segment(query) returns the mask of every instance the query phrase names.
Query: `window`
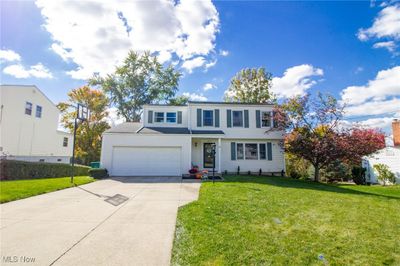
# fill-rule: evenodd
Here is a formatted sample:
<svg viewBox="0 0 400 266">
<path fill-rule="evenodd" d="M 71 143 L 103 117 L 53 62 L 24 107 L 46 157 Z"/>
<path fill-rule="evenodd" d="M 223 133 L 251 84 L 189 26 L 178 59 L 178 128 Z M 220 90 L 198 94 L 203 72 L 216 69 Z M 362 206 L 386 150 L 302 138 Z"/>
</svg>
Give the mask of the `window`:
<svg viewBox="0 0 400 266">
<path fill-rule="evenodd" d="M 271 113 L 269 112 L 262 112 L 261 119 L 261 123 L 262 127 L 271 127 Z"/>
<path fill-rule="evenodd" d="M 240 159 L 244 159 L 244 156 L 243 143 L 238 143 L 237 146 L 237 157 L 238 161 Z"/>
<path fill-rule="evenodd" d="M 266 145 L 265 143 L 261 143 L 260 145 L 259 143 L 259 147 L 260 159 L 266 159 Z"/>
<path fill-rule="evenodd" d="M 245 144 L 245 159 L 248 160 L 257 160 L 258 158 L 258 153 L 257 144 Z"/>
<path fill-rule="evenodd" d="M 162 112 L 155 112 L 155 122 L 159 123 L 163 123 L 164 121 L 164 113 Z"/>
<path fill-rule="evenodd" d="M 59 158 L 59 159 L 56 160 L 59 162 L 61 162 L 63 160 Z"/>
<path fill-rule="evenodd" d="M 68 145 L 68 139 L 69 138 L 65 137 L 63 139 L 63 147 L 67 147 Z"/>
<path fill-rule="evenodd" d="M 176 123 L 176 113 L 174 112 L 167 112 L 166 115 L 166 122 L 169 123 Z"/>
<path fill-rule="evenodd" d="M 233 127 L 243 127 L 243 111 L 233 111 L 232 113 L 233 119 L 233 124 L 232 122 Z"/>
<path fill-rule="evenodd" d="M 203 126 L 213 126 L 213 111 L 211 110 L 204 110 L 203 113 Z"/>
<path fill-rule="evenodd" d="M 28 102 L 26 102 L 25 109 L 25 114 L 30 115 L 32 114 L 32 103 Z"/>
<path fill-rule="evenodd" d="M 39 162 L 45 162 L 45 159 L 39 159 Z"/>
<path fill-rule="evenodd" d="M 36 107 L 36 116 L 37 118 L 41 118 L 42 114 L 42 107 L 38 105 Z"/>
</svg>

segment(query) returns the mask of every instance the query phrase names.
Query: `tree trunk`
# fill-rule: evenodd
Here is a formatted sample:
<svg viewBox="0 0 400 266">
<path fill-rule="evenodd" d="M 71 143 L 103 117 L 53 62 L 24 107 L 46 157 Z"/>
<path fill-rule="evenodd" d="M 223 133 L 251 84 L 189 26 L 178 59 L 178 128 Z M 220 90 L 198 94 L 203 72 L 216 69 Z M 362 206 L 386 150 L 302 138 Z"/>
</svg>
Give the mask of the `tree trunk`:
<svg viewBox="0 0 400 266">
<path fill-rule="evenodd" d="M 315 182 L 319 182 L 319 173 L 320 169 L 318 165 L 314 165 L 314 180 Z"/>
</svg>

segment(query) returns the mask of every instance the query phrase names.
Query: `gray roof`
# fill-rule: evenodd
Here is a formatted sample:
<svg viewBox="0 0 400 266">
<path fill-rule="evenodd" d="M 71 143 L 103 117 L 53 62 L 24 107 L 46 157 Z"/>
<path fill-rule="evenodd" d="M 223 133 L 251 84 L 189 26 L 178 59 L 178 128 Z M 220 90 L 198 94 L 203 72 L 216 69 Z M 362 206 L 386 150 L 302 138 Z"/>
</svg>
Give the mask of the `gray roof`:
<svg viewBox="0 0 400 266">
<path fill-rule="evenodd" d="M 115 126 L 105 131 L 105 133 L 122 133 L 145 134 L 196 134 L 194 135 L 203 134 L 224 134 L 223 130 L 189 130 L 188 128 L 180 127 L 143 127 L 141 123 L 135 122 L 126 122 Z"/>
<path fill-rule="evenodd" d="M 142 124 L 137 122 L 127 122 L 114 126 L 111 128 L 105 131 L 105 133 L 136 133 L 142 126 Z"/>
<path fill-rule="evenodd" d="M 194 134 L 223 134 L 225 133 L 221 130 L 192 130 L 191 133 Z"/>
<path fill-rule="evenodd" d="M 190 134 L 190 132 L 188 128 L 170 127 L 144 127 L 137 132 L 140 134 Z"/>
</svg>

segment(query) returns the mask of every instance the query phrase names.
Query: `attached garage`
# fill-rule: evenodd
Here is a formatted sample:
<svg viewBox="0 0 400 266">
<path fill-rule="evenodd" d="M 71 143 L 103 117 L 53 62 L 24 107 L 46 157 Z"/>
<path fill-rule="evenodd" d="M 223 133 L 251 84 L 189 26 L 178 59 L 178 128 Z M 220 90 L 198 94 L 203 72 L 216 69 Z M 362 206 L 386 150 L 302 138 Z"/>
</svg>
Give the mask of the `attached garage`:
<svg viewBox="0 0 400 266">
<path fill-rule="evenodd" d="M 181 173 L 181 147 L 113 147 L 113 151 L 111 172 L 115 176 L 179 176 Z"/>
<path fill-rule="evenodd" d="M 138 123 L 123 123 L 106 131 L 103 135 L 101 158 L 101 167 L 106 168 L 111 176 L 180 176 L 188 172 L 191 166 L 191 137 L 187 129 L 183 128 L 144 128 Z"/>
</svg>

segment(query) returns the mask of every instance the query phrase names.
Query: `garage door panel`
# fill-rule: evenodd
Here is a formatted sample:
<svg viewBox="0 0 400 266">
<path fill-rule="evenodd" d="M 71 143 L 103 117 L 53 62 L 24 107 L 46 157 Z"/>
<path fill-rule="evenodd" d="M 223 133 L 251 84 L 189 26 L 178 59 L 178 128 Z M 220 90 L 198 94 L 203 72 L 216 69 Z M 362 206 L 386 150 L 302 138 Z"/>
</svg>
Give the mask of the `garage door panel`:
<svg viewBox="0 0 400 266">
<path fill-rule="evenodd" d="M 111 175 L 116 176 L 179 176 L 181 172 L 180 162 L 181 162 L 181 147 L 113 147 L 113 158 Z"/>
</svg>

